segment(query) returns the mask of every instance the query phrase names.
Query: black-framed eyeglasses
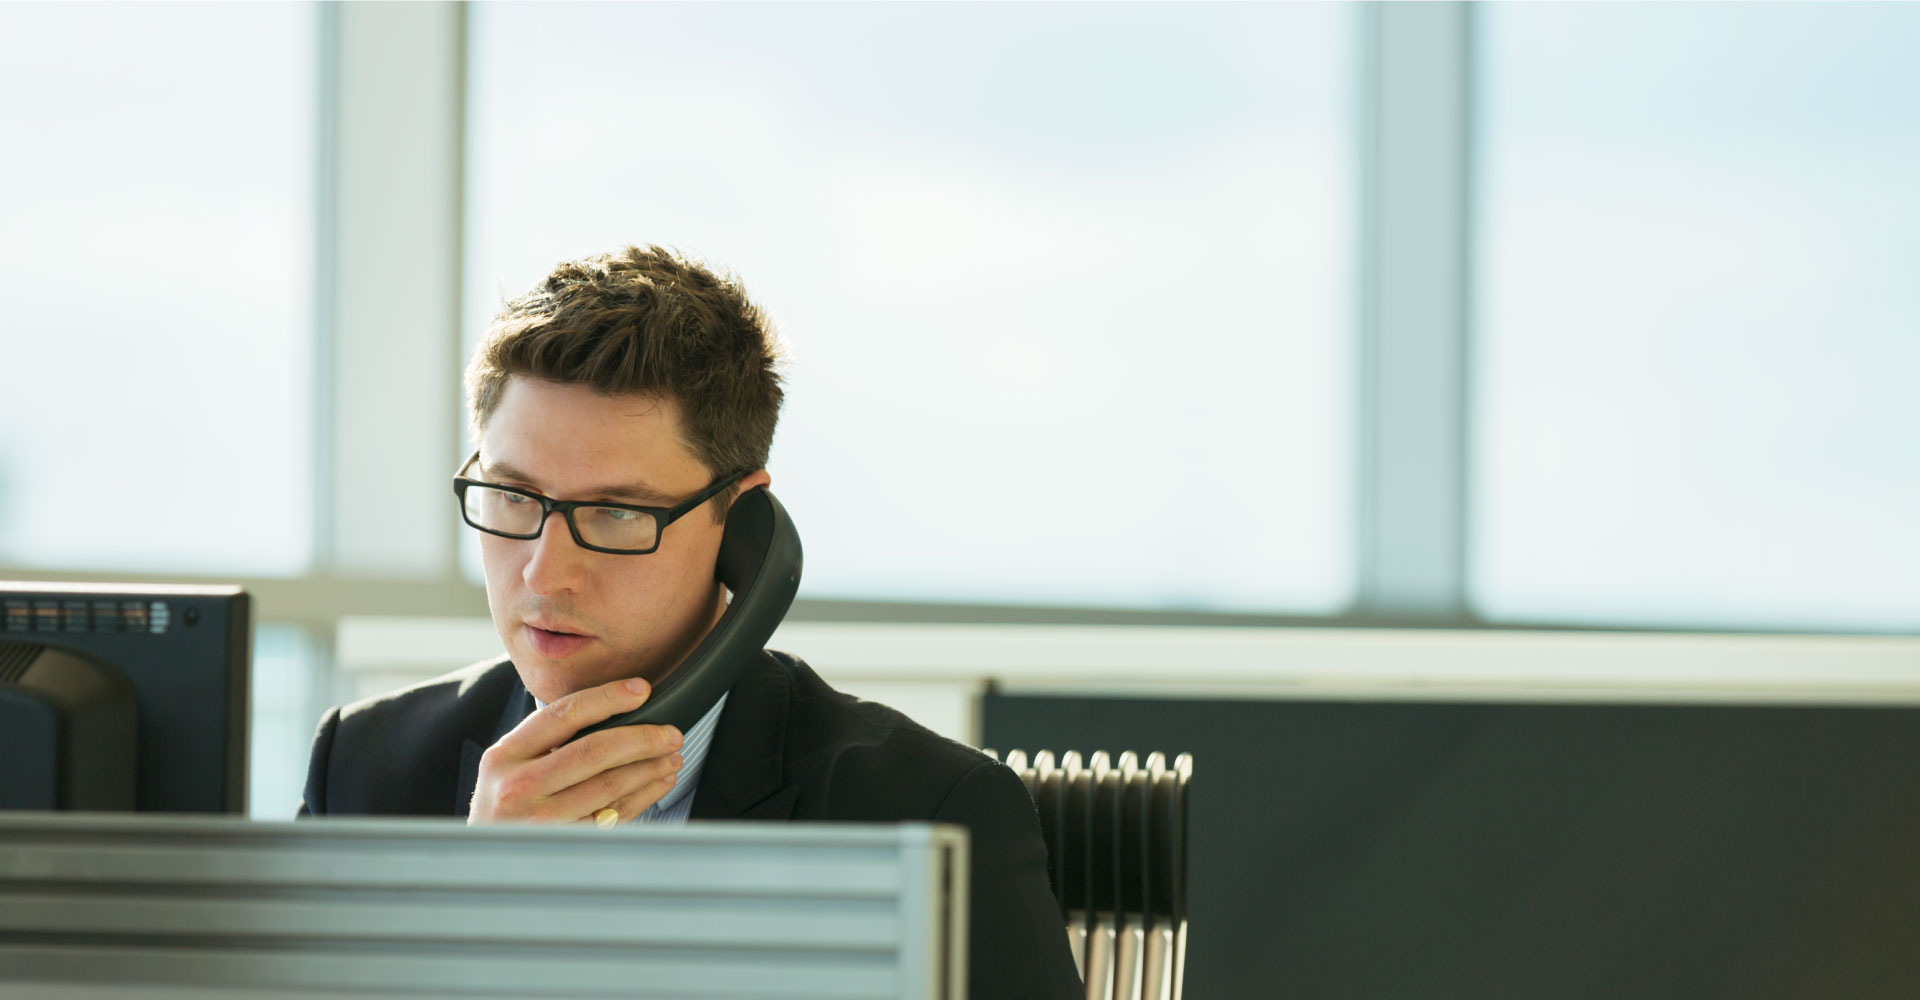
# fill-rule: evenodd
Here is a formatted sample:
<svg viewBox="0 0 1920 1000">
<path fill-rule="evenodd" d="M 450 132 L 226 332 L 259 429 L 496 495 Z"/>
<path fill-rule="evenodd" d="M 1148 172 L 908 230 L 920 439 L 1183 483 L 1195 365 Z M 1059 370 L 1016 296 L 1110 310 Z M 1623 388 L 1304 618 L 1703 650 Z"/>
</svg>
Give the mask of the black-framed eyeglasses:
<svg viewBox="0 0 1920 1000">
<path fill-rule="evenodd" d="M 551 513 L 561 513 L 575 542 L 584 549 L 613 554 L 647 554 L 656 550 L 665 527 L 737 482 L 741 474 L 726 474 L 695 495 L 673 507 L 665 508 L 606 502 L 557 501 L 531 491 L 467 478 L 465 474 L 480 456 L 477 450 L 461 467 L 453 482 L 465 522 L 478 530 L 503 537 L 527 541 L 539 537 Z"/>
</svg>

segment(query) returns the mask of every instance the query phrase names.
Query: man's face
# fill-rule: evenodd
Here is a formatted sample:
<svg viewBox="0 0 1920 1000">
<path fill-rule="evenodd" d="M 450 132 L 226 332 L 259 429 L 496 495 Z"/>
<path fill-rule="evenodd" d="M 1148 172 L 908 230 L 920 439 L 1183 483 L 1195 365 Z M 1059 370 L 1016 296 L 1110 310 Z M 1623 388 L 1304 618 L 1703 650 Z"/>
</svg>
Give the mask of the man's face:
<svg viewBox="0 0 1920 1000">
<path fill-rule="evenodd" d="M 618 556 L 579 548 L 559 513 L 550 515 L 539 538 L 523 541 L 480 533 L 489 604 L 495 624 L 525 686 L 544 703 L 613 680 L 637 676 L 659 683 L 709 630 L 724 606 L 714 571 L 722 529 L 704 504 L 667 526 L 654 553 Z M 670 507 L 708 487 L 713 475 L 683 446 L 678 405 L 671 397 L 603 396 L 586 387 L 512 376 L 480 437 L 480 460 L 469 476 L 537 492 L 550 498 Z M 768 482 L 763 470 L 741 480 L 742 490 Z"/>
</svg>

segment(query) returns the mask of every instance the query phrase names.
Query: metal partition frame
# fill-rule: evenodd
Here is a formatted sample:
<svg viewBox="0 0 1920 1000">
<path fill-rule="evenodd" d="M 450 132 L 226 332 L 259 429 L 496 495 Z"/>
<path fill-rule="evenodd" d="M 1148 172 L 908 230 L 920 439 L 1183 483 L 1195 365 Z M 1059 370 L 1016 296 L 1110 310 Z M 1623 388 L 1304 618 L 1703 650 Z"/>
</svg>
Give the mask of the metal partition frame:
<svg viewBox="0 0 1920 1000">
<path fill-rule="evenodd" d="M 966 995 L 967 833 L 949 825 L 701 824 L 667 827 L 476 827 L 433 819 L 338 819 L 269 823 L 232 819 L 0 812 L 0 980 L 8 997 L 153 996 L 437 996 L 962 998 Z"/>
</svg>

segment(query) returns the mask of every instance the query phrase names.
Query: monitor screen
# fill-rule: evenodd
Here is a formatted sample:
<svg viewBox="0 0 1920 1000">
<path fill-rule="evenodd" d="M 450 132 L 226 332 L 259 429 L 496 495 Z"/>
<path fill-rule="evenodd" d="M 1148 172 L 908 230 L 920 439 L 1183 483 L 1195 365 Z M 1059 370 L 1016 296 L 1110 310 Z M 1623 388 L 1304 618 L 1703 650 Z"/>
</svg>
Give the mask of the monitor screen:
<svg viewBox="0 0 1920 1000">
<path fill-rule="evenodd" d="M 236 587 L 0 582 L 0 808 L 246 814 L 250 599 Z"/>
</svg>

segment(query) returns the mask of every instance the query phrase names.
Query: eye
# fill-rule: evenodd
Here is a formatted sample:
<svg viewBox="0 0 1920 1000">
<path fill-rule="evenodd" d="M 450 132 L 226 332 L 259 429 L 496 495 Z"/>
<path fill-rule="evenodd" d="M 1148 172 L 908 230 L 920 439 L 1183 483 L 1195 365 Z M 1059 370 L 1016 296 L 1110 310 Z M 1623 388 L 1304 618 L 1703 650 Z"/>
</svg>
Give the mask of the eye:
<svg viewBox="0 0 1920 1000">
<path fill-rule="evenodd" d="M 595 508 L 595 512 L 606 519 L 618 522 L 629 522 L 645 516 L 639 512 L 618 508 L 603 507 Z"/>
<path fill-rule="evenodd" d="M 502 502 L 508 505 L 522 505 L 536 503 L 533 499 L 521 494 L 502 491 L 497 491 Z"/>
</svg>

